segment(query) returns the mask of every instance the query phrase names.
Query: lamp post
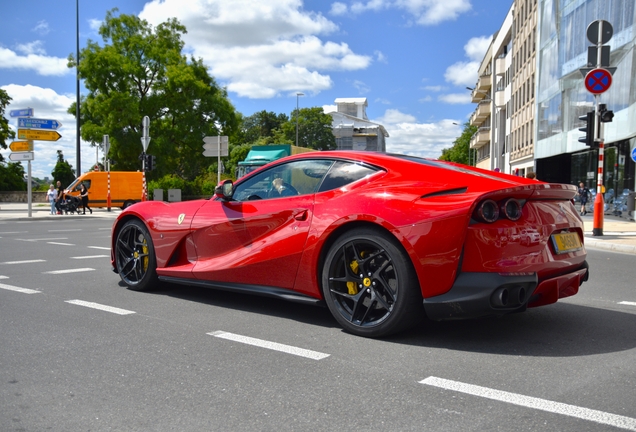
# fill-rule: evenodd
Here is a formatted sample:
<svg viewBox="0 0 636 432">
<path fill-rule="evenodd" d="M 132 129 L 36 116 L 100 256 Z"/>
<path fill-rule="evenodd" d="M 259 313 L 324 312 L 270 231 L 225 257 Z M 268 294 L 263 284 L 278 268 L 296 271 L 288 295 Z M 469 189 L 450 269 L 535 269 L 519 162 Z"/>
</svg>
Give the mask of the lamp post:
<svg viewBox="0 0 636 432">
<path fill-rule="evenodd" d="M 298 146 L 298 124 L 299 108 L 299 104 L 298 106 L 299 100 L 299 96 L 304 96 L 304 94 L 299 92 L 296 93 L 297 98 L 297 102 L 296 119 L 296 146 Z"/>
</svg>

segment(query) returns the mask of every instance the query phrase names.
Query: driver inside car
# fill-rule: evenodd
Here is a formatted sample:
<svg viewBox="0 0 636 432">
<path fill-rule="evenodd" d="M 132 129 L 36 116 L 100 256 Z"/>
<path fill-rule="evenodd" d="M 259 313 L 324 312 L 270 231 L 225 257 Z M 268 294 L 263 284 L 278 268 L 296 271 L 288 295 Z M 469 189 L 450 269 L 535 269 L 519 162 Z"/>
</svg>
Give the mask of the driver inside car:
<svg viewBox="0 0 636 432">
<path fill-rule="evenodd" d="M 284 182 L 283 178 L 277 177 L 272 182 L 272 190 L 276 192 L 280 197 L 291 196 L 296 195 L 293 190 L 291 190 L 288 184 Z"/>
</svg>

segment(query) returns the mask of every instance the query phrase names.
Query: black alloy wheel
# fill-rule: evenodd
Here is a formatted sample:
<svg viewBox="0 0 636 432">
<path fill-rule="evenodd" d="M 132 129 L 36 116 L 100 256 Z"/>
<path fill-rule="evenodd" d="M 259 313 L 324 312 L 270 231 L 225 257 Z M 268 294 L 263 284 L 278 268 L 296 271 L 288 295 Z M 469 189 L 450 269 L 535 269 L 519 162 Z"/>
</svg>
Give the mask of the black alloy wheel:
<svg viewBox="0 0 636 432">
<path fill-rule="evenodd" d="M 396 240 L 389 234 L 381 230 L 369 228 L 357 228 L 346 233 L 336 240 L 326 255 L 322 275 L 322 290 L 327 304 L 334 317 L 346 331 L 360 336 L 371 337 L 383 337 L 406 329 L 415 325 L 424 316 L 421 293 L 416 275 L 409 257 Z"/>
<path fill-rule="evenodd" d="M 144 224 L 138 220 L 134 219 L 126 222 L 118 232 L 115 247 L 115 254 L 117 271 L 123 281 L 130 289 L 138 291 L 146 291 L 155 288 L 158 282 L 156 270 L 156 260 L 153 243 L 148 230 Z"/>
</svg>

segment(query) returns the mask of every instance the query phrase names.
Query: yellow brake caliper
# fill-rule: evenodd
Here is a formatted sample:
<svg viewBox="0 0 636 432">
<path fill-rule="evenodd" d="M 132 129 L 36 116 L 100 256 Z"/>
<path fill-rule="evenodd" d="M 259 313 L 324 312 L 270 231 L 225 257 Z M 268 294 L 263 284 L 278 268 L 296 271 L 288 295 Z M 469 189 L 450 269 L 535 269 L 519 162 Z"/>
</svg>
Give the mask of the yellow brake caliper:
<svg viewBox="0 0 636 432">
<path fill-rule="evenodd" d="M 358 287 L 356 286 L 356 282 L 350 281 L 346 283 L 348 289 L 348 293 L 351 295 L 356 295 L 358 292 Z M 358 274 L 359 269 L 359 265 L 357 261 L 353 260 L 349 265 L 354 274 Z M 365 254 L 364 252 L 361 252 L 359 256 L 363 258 Z"/>
<path fill-rule="evenodd" d="M 146 239 L 144 239 L 143 242 L 142 251 L 144 254 L 145 255 L 143 259 L 143 267 L 144 271 L 147 271 L 148 267 L 149 260 L 148 253 L 148 248 Z"/>
</svg>

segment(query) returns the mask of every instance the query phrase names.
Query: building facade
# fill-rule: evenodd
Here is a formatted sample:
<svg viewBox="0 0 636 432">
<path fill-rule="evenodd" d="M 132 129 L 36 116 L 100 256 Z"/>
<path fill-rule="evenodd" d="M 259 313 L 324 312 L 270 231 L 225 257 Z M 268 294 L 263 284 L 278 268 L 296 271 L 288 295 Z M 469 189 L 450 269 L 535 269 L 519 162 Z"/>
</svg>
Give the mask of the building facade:
<svg viewBox="0 0 636 432">
<path fill-rule="evenodd" d="M 366 98 L 337 98 L 335 101 L 337 109 L 335 112 L 328 112 L 332 117 L 332 127 L 336 140 L 337 150 L 351 150 L 374 151 L 386 152 L 386 139 L 389 135 L 384 126 L 369 121 L 366 114 L 366 108 L 368 105 Z"/>
<path fill-rule="evenodd" d="M 582 181 L 591 189 L 596 189 L 600 162 L 603 166 L 603 184 L 607 190 L 606 201 L 626 190 L 634 190 L 636 182 L 632 157 L 636 142 L 636 83 L 633 79 L 636 74 L 635 30 L 636 9 L 634 0 L 539 0 L 539 27 L 537 44 L 538 56 L 537 109 L 535 160 L 538 178 L 548 181 L 577 184 Z M 615 115 L 611 123 L 603 123 L 604 129 L 605 147 L 603 160 L 599 162 L 599 151 L 577 141 L 583 134 L 578 128 L 585 126 L 578 118 L 595 108 L 595 98 L 585 87 L 583 76 L 580 69 L 588 66 L 588 56 L 587 47 L 591 45 L 586 36 L 588 25 L 597 20 L 605 20 L 613 26 L 613 35 L 608 44 L 610 48 L 610 66 L 616 68 L 610 89 L 598 97 L 598 102 L 606 105 Z"/>
<path fill-rule="evenodd" d="M 469 122 L 478 128 L 470 144 L 477 157 L 471 162 L 479 167 L 520 175 L 536 170 L 537 179 L 549 182 L 577 184 L 582 181 L 592 190 L 597 190 L 598 176 L 601 171 L 606 204 L 636 189 L 635 163 L 636 155 L 636 79 L 636 2 L 632 0 L 515 0 L 503 24 L 496 34 L 480 66 L 478 82 L 472 92 L 472 101 L 478 105 Z M 588 47 L 593 44 L 587 39 L 587 27 L 598 19 L 611 23 L 614 32 L 608 43 L 610 50 L 609 66 L 614 69 L 611 87 L 599 96 L 594 96 L 586 89 L 582 69 L 597 66 L 588 62 Z M 585 134 L 579 130 L 586 124 L 579 119 L 595 109 L 597 103 L 606 105 L 614 114 L 613 122 L 603 123 L 604 155 L 600 159 L 598 150 L 578 141 Z"/>
</svg>

